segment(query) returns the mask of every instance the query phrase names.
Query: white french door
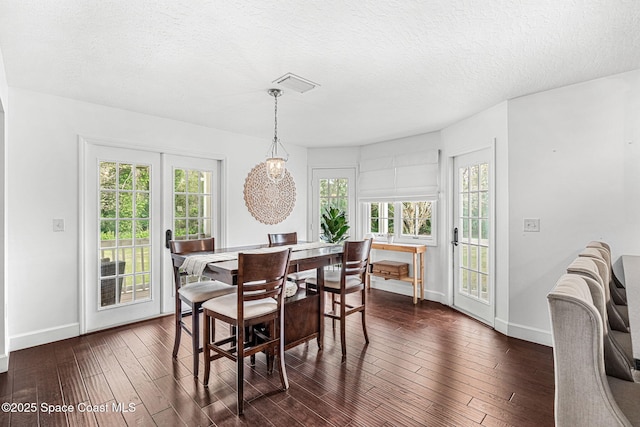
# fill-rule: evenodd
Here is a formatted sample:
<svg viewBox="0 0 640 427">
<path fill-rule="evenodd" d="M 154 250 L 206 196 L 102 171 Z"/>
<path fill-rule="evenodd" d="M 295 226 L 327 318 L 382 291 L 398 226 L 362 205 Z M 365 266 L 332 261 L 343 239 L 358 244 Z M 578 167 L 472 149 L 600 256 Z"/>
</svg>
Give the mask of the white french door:
<svg viewBox="0 0 640 427">
<path fill-rule="evenodd" d="M 160 180 L 161 165 L 159 153 L 103 146 L 88 143 L 85 148 L 84 191 L 84 273 L 83 277 L 85 317 L 84 333 L 155 316 L 160 313 L 160 248 L 157 242 L 161 237 L 160 209 L 161 205 Z"/>
<path fill-rule="evenodd" d="M 162 158 L 163 170 L 163 229 L 166 240 L 168 231 L 171 239 L 180 240 L 187 240 L 216 237 L 216 247 L 226 243 L 220 236 L 219 206 L 218 161 L 213 159 L 201 158 L 164 154 Z M 172 262 L 169 250 L 165 248 L 163 255 L 163 312 L 169 312 L 174 310 L 174 292 Z"/>
<path fill-rule="evenodd" d="M 455 307 L 493 326 L 495 314 L 494 306 L 495 302 L 494 288 L 493 231 L 493 166 L 491 149 L 485 149 L 456 157 L 454 161 L 454 182 L 453 237 L 454 283 L 453 302 Z"/>
<path fill-rule="evenodd" d="M 320 231 L 320 221 L 321 213 L 325 208 L 330 206 L 339 208 L 345 211 L 350 226 L 349 233 L 350 237 L 355 237 L 355 233 L 357 229 L 355 206 L 355 169 L 349 168 L 320 168 L 312 170 L 312 194 L 310 228 L 312 241 L 319 241 Z"/>
<path fill-rule="evenodd" d="M 174 289 L 171 257 L 166 245 L 166 230 L 171 230 L 171 239 L 190 239 L 216 236 L 219 232 L 218 160 L 165 154 L 86 143 L 84 147 L 84 234 L 83 261 L 84 333 L 157 316 L 174 310 Z"/>
</svg>

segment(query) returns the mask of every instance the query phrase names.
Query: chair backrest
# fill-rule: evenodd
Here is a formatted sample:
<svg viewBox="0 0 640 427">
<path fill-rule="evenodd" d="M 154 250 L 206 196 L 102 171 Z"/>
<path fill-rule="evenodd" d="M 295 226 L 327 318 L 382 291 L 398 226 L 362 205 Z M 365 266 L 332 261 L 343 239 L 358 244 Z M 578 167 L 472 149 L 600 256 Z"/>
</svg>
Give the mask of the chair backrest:
<svg viewBox="0 0 640 427">
<path fill-rule="evenodd" d="M 297 244 L 297 232 L 293 232 L 289 233 L 280 233 L 268 234 L 269 246 L 277 246 L 293 244 Z"/>
<path fill-rule="evenodd" d="M 603 262 L 596 262 L 596 266 L 598 269 L 599 273 L 602 278 L 604 283 L 608 285 L 610 281 L 611 277 L 610 271 L 611 267 L 609 259 L 608 252 L 603 248 L 592 248 L 588 247 L 579 252 L 579 257 L 584 257 L 593 258 Z"/>
<path fill-rule="evenodd" d="M 594 304 L 587 284 L 584 278 L 577 275 L 569 274 L 561 277 L 554 288 L 547 296 L 550 313 L 554 347 L 555 403 L 555 418 L 556 426 L 594 426 L 631 425 L 620 409 L 611 392 L 605 371 L 603 342 L 604 330 L 600 315 Z"/>
<path fill-rule="evenodd" d="M 360 275 L 361 280 L 364 284 L 365 275 L 367 271 L 369 263 L 372 239 L 366 239 L 362 241 L 346 241 L 344 244 L 344 248 L 342 260 L 341 279 L 343 284 L 346 276 Z"/>
<path fill-rule="evenodd" d="M 633 374 L 634 369 L 633 366 L 634 362 L 625 355 L 625 351 L 612 334 L 608 319 L 608 315 L 605 300 L 604 290 L 601 284 L 592 278 L 585 276 L 580 276 L 588 286 L 594 306 L 600 315 L 604 328 L 604 352 L 605 368 L 607 375 L 613 376 L 628 381 L 634 381 Z"/>
<path fill-rule="evenodd" d="M 237 281 L 238 289 L 238 319 L 243 319 L 243 311 L 244 302 L 269 298 L 274 298 L 281 306 L 284 301 L 284 290 L 289 264 L 291 249 L 287 248 L 279 251 L 260 253 L 238 253 L 238 277 Z"/>
<path fill-rule="evenodd" d="M 215 240 L 213 237 L 211 238 L 192 240 L 174 240 L 170 241 L 170 249 L 172 254 L 188 254 L 198 252 L 213 252 L 215 247 Z"/>
<path fill-rule="evenodd" d="M 215 247 L 215 241 L 213 237 L 211 238 L 192 240 L 171 240 L 169 246 L 170 252 L 173 254 L 183 255 L 201 252 L 213 252 Z M 174 271 L 174 284 L 176 291 L 176 298 L 178 298 L 178 291 L 182 284 L 181 278 L 187 274 L 181 271 L 174 263 L 173 267 Z"/>
<path fill-rule="evenodd" d="M 591 257 L 577 257 L 567 268 L 567 273 L 569 273 L 586 276 L 598 282 L 602 288 L 604 292 L 608 316 L 608 320 L 611 327 L 616 330 L 623 331 L 627 330 L 625 323 L 619 312 L 615 308 L 611 298 L 609 285 L 602 276 L 603 272 L 608 272 L 604 260 Z"/>
</svg>

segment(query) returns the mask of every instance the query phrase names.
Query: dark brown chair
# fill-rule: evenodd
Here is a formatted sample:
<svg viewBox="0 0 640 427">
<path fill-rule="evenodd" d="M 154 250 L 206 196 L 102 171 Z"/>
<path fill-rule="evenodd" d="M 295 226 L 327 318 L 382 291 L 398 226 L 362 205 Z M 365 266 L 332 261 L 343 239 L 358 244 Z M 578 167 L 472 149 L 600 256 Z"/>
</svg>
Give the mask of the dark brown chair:
<svg viewBox="0 0 640 427">
<path fill-rule="evenodd" d="M 278 246 L 296 244 L 297 242 L 297 232 L 293 232 L 289 233 L 282 233 L 268 234 L 269 246 Z"/>
<path fill-rule="evenodd" d="M 330 293 L 332 297 L 332 311 L 324 314 L 335 321 L 340 320 L 340 328 L 342 355 L 346 357 L 346 329 L 345 324 L 346 316 L 359 312 L 362 314 L 362 325 L 366 344 L 369 342 L 366 326 L 365 315 L 366 301 L 365 280 L 368 269 L 371 246 L 371 238 L 363 241 L 345 241 L 341 271 L 324 271 L 324 291 Z M 346 303 L 346 295 L 360 291 L 361 297 L 361 303 L 354 306 Z M 317 289 L 317 278 L 306 279 L 307 288 Z M 336 311 L 336 306 L 339 306 L 339 311 Z M 335 300 L 338 295 L 340 300 Z"/>
<path fill-rule="evenodd" d="M 258 253 L 239 253 L 238 260 L 237 294 L 211 299 L 203 304 L 204 320 L 203 341 L 205 370 L 203 383 L 208 388 L 211 361 L 225 356 L 237 363 L 237 413 L 242 415 L 244 407 L 243 394 L 244 372 L 244 358 L 264 351 L 267 355 L 267 370 L 270 375 L 273 371 L 275 357 L 279 362 L 279 372 L 283 391 L 289 387 L 284 360 L 284 291 L 291 250 L 287 248 L 276 252 Z M 231 336 L 216 340 L 215 333 L 216 319 L 229 324 L 232 328 Z"/>
<path fill-rule="evenodd" d="M 215 280 L 200 281 L 182 284 L 183 277 L 187 275 L 174 265 L 175 299 L 175 338 L 173 352 L 173 357 L 176 358 L 180 344 L 182 329 L 192 337 L 193 365 L 193 376 L 198 377 L 199 354 L 202 350 L 199 343 L 200 329 L 199 314 L 202 310 L 201 305 L 209 299 L 235 292 L 235 287 Z M 214 251 L 214 237 L 209 239 L 170 241 L 170 247 L 171 253 L 184 255 Z M 182 318 L 190 315 L 192 320 L 190 330 L 186 325 Z M 189 311 L 183 312 L 182 307 L 183 302 L 189 306 Z"/>
<path fill-rule="evenodd" d="M 288 245 L 292 245 L 297 244 L 297 232 L 292 232 L 290 233 L 278 233 L 268 234 L 269 244 L 270 247 Z M 316 270 L 305 270 L 303 271 L 296 271 L 291 273 L 287 276 L 288 280 L 292 281 L 299 285 L 305 282 L 307 278 L 316 277 Z"/>
</svg>

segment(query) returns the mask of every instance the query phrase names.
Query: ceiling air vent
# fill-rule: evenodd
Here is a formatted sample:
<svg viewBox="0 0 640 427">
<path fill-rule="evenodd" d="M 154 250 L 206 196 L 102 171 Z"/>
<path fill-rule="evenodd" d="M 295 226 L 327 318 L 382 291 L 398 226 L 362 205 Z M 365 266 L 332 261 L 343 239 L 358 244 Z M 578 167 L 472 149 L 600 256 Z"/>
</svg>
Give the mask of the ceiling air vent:
<svg viewBox="0 0 640 427">
<path fill-rule="evenodd" d="M 318 84 L 311 81 L 303 78 L 291 73 L 288 73 L 273 81 L 273 83 L 279 84 L 296 92 L 303 93 L 315 88 Z"/>
</svg>

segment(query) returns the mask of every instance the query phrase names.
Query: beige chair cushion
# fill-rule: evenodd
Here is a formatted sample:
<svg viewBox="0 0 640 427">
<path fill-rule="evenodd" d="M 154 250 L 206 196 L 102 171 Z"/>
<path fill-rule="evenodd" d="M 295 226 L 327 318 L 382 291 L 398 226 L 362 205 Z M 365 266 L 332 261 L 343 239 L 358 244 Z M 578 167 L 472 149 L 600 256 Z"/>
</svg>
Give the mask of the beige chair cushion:
<svg viewBox="0 0 640 427">
<path fill-rule="evenodd" d="M 324 288 L 340 289 L 340 271 L 326 271 L 324 275 Z M 362 281 L 360 280 L 360 276 L 346 276 L 346 288 L 362 285 Z M 308 279 L 305 282 L 313 285 L 317 285 L 317 277 L 312 278 Z"/>
<path fill-rule="evenodd" d="M 232 293 L 235 294 L 236 288 L 235 286 L 229 285 L 219 281 L 206 281 L 202 282 L 195 282 L 182 286 L 179 290 L 180 295 L 193 303 L 199 303 L 214 298 Z"/>
<path fill-rule="evenodd" d="M 203 304 L 203 308 L 213 311 L 227 317 L 237 320 L 237 294 L 231 294 L 211 299 Z M 244 319 L 249 319 L 275 312 L 278 308 L 277 301 L 273 298 L 270 297 L 258 300 L 246 301 L 244 305 Z"/>
<path fill-rule="evenodd" d="M 287 278 L 296 282 L 303 281 L 310 278 L 315 278 L 317 273 L 316 270 L 304 270 L 306 271 L 301 271 L 288 274 Z"/>
</svg>

